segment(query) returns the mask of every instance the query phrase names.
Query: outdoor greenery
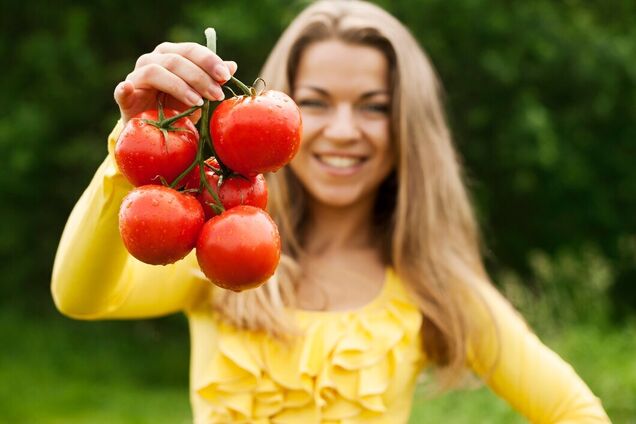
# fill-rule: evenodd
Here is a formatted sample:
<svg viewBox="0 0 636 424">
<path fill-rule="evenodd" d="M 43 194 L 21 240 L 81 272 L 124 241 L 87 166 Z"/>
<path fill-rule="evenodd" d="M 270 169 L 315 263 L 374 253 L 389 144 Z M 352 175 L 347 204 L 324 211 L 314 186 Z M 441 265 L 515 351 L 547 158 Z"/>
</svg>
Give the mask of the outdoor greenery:
<svg viewBox="0 0 636 424">
<path fill-rule="evenodd" d="M 499 0 L 387 0 L 379 2 L 409 27 L 431 57 L 445 88 L 448 115 L 482 224 L 487 263 L 494 280 L 541 335 L 574 366 L 603 401 L 615 423 L 636 422 L 635 318 L 636 314 L 636 28 L 636 2 L 625 0 L 507 2 Z M 203 42 L 203 28 L 210 26 L 217 28 L 219 55 L 239 62 L 238 76 L 246 82 L 255 78 L 273 43 L 306 1 L 249 0 L 124 2 L 120 0 L 25 2 L 8 0 L 0 7 L 0 55 L 4 63 L 0 87 L 0 260 L 0 379 L 0 421 L 13 423 L 188 422 L 188 330 L 181 316 L 151 321 L 95 323 L 74 322 L 59 315 L 52 304 L 49 287 L 54 255 L 67 215 L 106 153 L 105 139 L 119 114 L 111 95 L 116 84 L 131 71 L 138 56 L 165 40 Z M 514 422 L 514 412 L 483 388 L 475 392 L 461 392 L 431 401 L 417 400 L 412 421 L 468 422 L 476 416 L 487 416 L 489 422 Z"/>
<path fill-rule="evenodd" d="M 14 311 L 0 311 L 0 332 L 3 341 L 12 340 L 11 344 L 0 350 L 0 381 L 6 382 L 0 388 L 0 422 L 16 424 L 102 424 L 121 423 L 184 424 L 192 421 L 188 398 L 188 338 L 185 318 L 178 316 L 150 321 L 116 322 L 79 322 L 56 316 L 48 317 L 46 323 L 33 317 L 22 317 Z M 636 333 L 636 322 L 620 328 L 585 325 L 570 325 L 567 330 L 545 337 L 544 341 L 572 365 L 600 398 L 615 424 L 636 424 L 636 363 L 634 357 L 636 338 L 627 336 Z M 411 424 L 433 423 L 472 424 L 478 422 L 498 424 L 522 423 L 526 421 L 485 387 L 455 392 L 430 400 L 421 391 L 416 394 Z"/>
</svg>

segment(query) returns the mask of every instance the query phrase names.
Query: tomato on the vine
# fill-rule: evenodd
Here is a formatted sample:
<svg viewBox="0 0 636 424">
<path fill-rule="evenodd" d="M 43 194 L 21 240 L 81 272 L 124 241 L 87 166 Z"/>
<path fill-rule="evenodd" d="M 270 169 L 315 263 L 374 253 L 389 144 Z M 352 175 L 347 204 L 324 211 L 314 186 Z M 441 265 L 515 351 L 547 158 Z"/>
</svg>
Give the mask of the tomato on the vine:
<svg viewBox="0 0 636 424">
<path fill-rule="evenodd" d="M 187 190 L 199 192 L 200 187 L 201 189 L 200 166 L 196 165 L 183 179 L 183 188 Z M 220 167 L 216 159 L 212 156 L 204 161 L 204 165 L 206 168 L 206 172 L 220 171 Z"/>
<path fill-rule="evenodd" d="M 218 193 L 221 201 L 225 209 L 229 209 L 241 205 L 250 205 L 264 210 L 267 206 L 268 194 L 265 177 L 261 174 L 258 175 L 250 177 L 246 177 L 239 175 L 235 175 L 224 178 L 221 183 Z M 200 194 L 200 199 L 208 203 L 211 199 L 210 193 L 206 190 Z"/>
<path fill-rule="evenodd" d="M 240 205 L 248 205 L 260 208 L 265 209 L 267 205 L 267 188 L 265 179 L 263 175 L 259 174 L 253 177 L 245 177 L 238 175 L 227 177 L 222 180 L 219 188 L 219 176 L 210 170 L 206 170 L 206 178 L 210 188 L 216 192 L 222 204 L 223 208 L 227 210 Z M 206 219 L 209 219 L 217 214 L 210 205 L 215 203 L 215 199 L 205 186 L 203 187 L 197 198 L 201 203 L 204 209 Z"/>
<path fill-rule="evenodd" d="M 234 171 L 247 177 L 267 172 L 274 172 L 289 162 L 299 149 L 302 131 L 301 112 L 292 99 L 280 91 L 270 90 L 258 95 L 233 97 L 224 101 L 215 109 L 210 124 L 210 128 L 216 153 L 221 162 Z"/>
<path fill-rule="evenodd" d="M 269 215 L 261 209 L 251 206 L 241 205 L 228 210 L 206 222 L 199 236 L 196 246 L 196 253 L 199 266 L 207 277 L 218 286 L 235 291 L 240 291 L 257 287 L 263 283 L 274 274 L 280 258 L 281 242 L 277 227 Z"/>
<path fill-rule="evenodd" d="M 263 209 L 267 207 L 268 194 L 266 181 L 263 175 L 259 174 L 255 176 L 247 177 L 237 174 L 231 174 L 221 178 L 222 171 L 214 156 L 206 159 L 204 173 L 207 184 L 217 195 L 224 209 L 229 209 L 241 205 L 249 205 Z M 216 204 L 215 198 L 201 182 L 199 165 L 197 165 L 185 178 L 184 189 L 189 190 L 196 190 L 198 199 L 204 208 L 206 219 L 209 219 L 218 214 L 210 204 Z"/>
<path fill-rule="evenodd" d="M 146 185 L 135 188 L 123 199 L 119 213 L 119 230 L 126 249 L 136 258 L 145 263 L 156 265 L 163 265 L 176 262 L 186 256 L 195 245 L 201 229 L 205 221 L 202 206 L 194 197 L 160 185 Z"/>
<path fill-rule="evenodd" d="M 118 167 L 124 176 L 135 186 L 151 184 L 161 184 L 163 180 L 170 183 L 180 175 L 195 159 L 197 153 L 199 136 L 197 129 L 188 117 L 183 117 L 163 128 L 160 127 L 159 112 L 153 109 L 145 111 L 129 120 L 120 135 L 115 147 L 115 157 Z M 163 109 L 165 120 L 175 116 L 180 112 L 170 109 Z"/>
</svg>

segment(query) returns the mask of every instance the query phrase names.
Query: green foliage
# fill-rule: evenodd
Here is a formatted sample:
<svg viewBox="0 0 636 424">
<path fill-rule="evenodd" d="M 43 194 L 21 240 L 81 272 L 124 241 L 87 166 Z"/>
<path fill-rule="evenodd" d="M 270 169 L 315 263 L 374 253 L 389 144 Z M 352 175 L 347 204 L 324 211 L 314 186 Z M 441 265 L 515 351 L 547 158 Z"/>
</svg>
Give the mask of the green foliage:
<svg viewBox="0 0 636 424">
<path fill-rule="evenodd" d="M 615 422 L 628 422 L 636 415 L 631 394 L 636 392 L 633 338 L 624 337 L 635 329 L 629 318 L 636 304 L 636 142 L 636 2 L 628 1 L 511 2 L 476 0 L 377 0 L 410 28 L 431 58 L 444 85 L 448 115 L 485 232 L 489 266 L 494 276 L 531 324 L 550 337 L 563 336 L 556 345 L 602 399 Z M 249 0 L 125 2 L 121 0 L 30 2 L 4 1 L 0 15 L 0 55 L 4 62 L 0 90 L 0 305 L 20 308 L 31 317 L 6 311 L 0 314 L 0 339 L 13 341 L 0 352 L 0 380 L 10 382 L 0 390 L 0 422 L 187 422 L 187 334 L 183 322 L 76 323 L 54 314 L 48 286 L 55 251 L 67 215 L 106 153 L 105 138 L 119 116 L 111 91 L 132 69 L 137 57 L 164 41 L 203 41 L 202 29 L 214 25 L 219 35 L 219 55 L 239 62 L 238 76 L 246 82 L 254 78 L 279 34 L 307 1 Z M 414 421 L 469 422 L 484 410 L 493 411 L 493 422 L 513 422 L 514 413 L 483 389 L 415 405 Z M 612 328 L 610 317 L 623 317 L 625 327 Z"/>
<path fill-rule="evenodd" d="M 532 286 L 526 285 L 518 274 L 510 270 L 500 272 L 499 279 L 502 290 L 506 296 L 522 313 L 530 322 L 533 328 L 546 332 L 560 331 L 565 326 L 581 323 L 598 326 L 607 325 L 610 315 L 610 297 L 608 291 L 614 279 L 612 267 L 608 259 L 602 256 L 596 248 L 589 246 L 575 250 L 565 249 L 552 256 L 540 251 L 530 252 L 529 259 L 532 275 Z"/>
<path fill-rule="evenodd" d="M 426 6 L 415 8 L 415 2 L 407 3 L 396 13 L 412 27 L 438 67 L 448 93 L 449 110 L 459 149 L 465 155 L 469 178 L 473 181 L 489 246 L 493 252 L 492 267 L 511 266 L 521 272 L 529 271 L 528 252 L 539 249 L 552 256 L 565 247 L 575 249 L 593 242 L 613 261 L 617 258 L 618 241 L 624 234 L 634 234 L 636 222 L 632 212 L 636 204 L 636 169 L 631 164 L 636 156 L 635 97 L 636 34 L 628 16 L 634 17 L 634 3 L 612 1 L 612 7 L 590 2 L 560 2 L 542 1 L 511 5 L 504 2 L 467 1 L 459 2 L 429 1 Z"/>
<path fill-rule="evenodd" d="M 489 250 L 489 266 L 495 274 L 510 268 L 527 282 L 535 267 L 530 252 L 540 251 L 552 259 L 562 251 L 583 252 L 581 246 L 592 246 L 606 259 L 612 275 L 610 291 L 614 308 L 628 313 L 636 301 L 632 276 L 636 276 L 636 260 L 620 248 L 636 232 L 636 167 L 632 166 L 636 153 L 636 30 L 631 19 L 636 13 L 634 2 L 554 2 L 547 0 L 515 4 L 469 0 L 456 2 L 406 0 L 380 3 L 408 25 L 431 57 L 446 88 L 448 113 L 459 150 L 465 158 L 467 178 L 474 193 Z M 137 57 L 164 40 L 203 42 L 202 28 L 213 25 L 219 33 L 219 54 L 240 64 L 239 76 L 248 81 L 255 77 L 276 38 L 306 2 L 228 0 L 211 3 L 200 0 L 183 4 L 161 0 L 151 7 L 124 1 L 58 2 L 54 9 L 42 1 L 3 4 L 0 52 L 6 63 L 0 83 L 0 168 L 1 219 L 0 254 L 3 299 L 51 309 L 47 287 L 55 250 L 66 216 L 105 153 L 105 137 L 119 114 L 111 96 L 114 86 L 130 72 Z"/>
<path fill-rule="evenodd" d="M 518 4 L 470 0 L 460 2 L 406 1 L 381 3 L 410 27 L 434 61 L 446 88 L 449 116 L 475 195 L 491 253 L 489 266 L 495 271 L 512 267 L 524 280 L 534 266 L 529 252 L 539 250 L 552 257 L 565 248 L 573 251 L 592 244 L 607 258 L 615 276 L 615 303 L 636 298 L 633 286 L 625 283 L 624 275 L 635 272 L 634 258 L 620 255 L 619 241 L 636 232 L 636 167 L 631 166 L 636 154 L 636 119 L 636 33 L 628 18 L 635 14 L 633 2 L 613 2 L 613 7 L 586 2 L 555 3 L 548 0 Z M 2 197 L 0 247 L 4 292 L 14 300 L 29 298 L 48 300 L 47 286 L 55 248 L 66 216 L 105 152 L 104 138 L 118 115 L 111 89 L 132 69 L 136 57 L 163 41 L 204 41 L 201 32 L 206 25 L 218 28 L 220 55 L 240 62 L 239 75 L 247 81 L 256 76 L 273 43 L 304 2 L 262 1 L 190 2 L 183 6 L 163 0 L 150 11 L 144 6 L 124 2 L 62 3 L 50 10 L 42 1 L 5 5 L 0 51 L 9 64 L 0 84 L 3 115 L 0 119 L 0 193 Z"/>
</svg>

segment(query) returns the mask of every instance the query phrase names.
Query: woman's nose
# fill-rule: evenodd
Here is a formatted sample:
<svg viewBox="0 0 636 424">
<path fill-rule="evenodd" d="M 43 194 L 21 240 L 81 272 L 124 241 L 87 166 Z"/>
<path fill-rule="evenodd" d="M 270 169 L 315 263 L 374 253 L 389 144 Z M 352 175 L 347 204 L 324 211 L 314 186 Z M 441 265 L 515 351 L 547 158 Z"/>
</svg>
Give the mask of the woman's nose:
<svg viewBox="0 0 636 424">
<path fill-rule="evenodd" d="M 356 139 L 360 136 L 360 131 L 355 118 L 354 110 L 352 105 L 343 103 L 336 106 L 324 130 L 324 136 L 335 141 L 348 141 Z"/>
</svg>

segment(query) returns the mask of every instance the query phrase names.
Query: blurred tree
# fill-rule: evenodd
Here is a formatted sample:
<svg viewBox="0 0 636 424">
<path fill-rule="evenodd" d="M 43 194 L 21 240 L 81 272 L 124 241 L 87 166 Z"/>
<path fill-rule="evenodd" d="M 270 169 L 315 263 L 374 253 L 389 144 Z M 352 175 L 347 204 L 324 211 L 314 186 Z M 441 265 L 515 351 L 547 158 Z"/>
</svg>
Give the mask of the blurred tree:
<svg viewBox="0 0 636 424">
<path fill-rule="evenodd" d="M 410 27 L 432 58 L 446 87 L 448 110 L 458 146 L 464 156 L 491 252 L 489 264 L 493 271 L 509 265 L 527 277 L 530 272 L 529 252 L 535 249 L 554 255 L 562 249 L 579 250 L 591 243 L 599 247 L 601 254 L 614 260 L 616 282 L 623 282 L 634 269 L 634 257 L 620 256 L 619 248 L 621 238 L 636 233 L 636 172 L 632 164 L 636 158 L 636 96 L 636 39 L 635 35 L 636 5 L 632 2 L 561 2 L 541 1 L 517 3 L 478 0 L 455 2 L 433 0 L 423 3 L 414 1 L 386 2 L 396 15 Z M 634 284 L 615 284 L 615 302 L 630 307 L 626 299 L 636 299 Z"/>
<path fill-rule="evenodd" d="M 387 0 L 378 2 L 410 27 L 435 63 L 447 93 L 446 103 L 456 142 L 465 159 L 468 180 L 475 195 L 489 250 L 489 266 L 494 272 L 510 266 L 525 279 L 533 276 L 528 252 L 541 251 L 549 255 L 591 245 L 614 266 L 614 304 L 627 313 L 636 303 L 636 289 L 631 281 L 636 271 L 636 257 L 623 247 L 636 235 L 636 143 L 636 3 L 629 0 L 609 2 L 571 0 L 563 3 L 544 0 L 522 3 L 499 1 Z M 219 55 L 238 61 L 240 79 L 252 80 L 281 32 L 306 2 L 227 0 L 212 2 L 197 0 L 186 3 L 158 1 L 151 5 L 114 0 L 85 3 L 64 0 L 55 4 L 40 1 L 2 3 L 0 53 L 6 63 L 0 83 L 0 198 L 0 267 L 2 300 L 9 302 L 37 300 L 51 309 L 48 285 L 55 249 L 68 213 L 105 153 L 105 137 L 116 120 L 118 111 L 112 99 L 112 89 L 132 68 L 136 58 L 163 40 L 203 42 L 202 28 L 213 25 L 219 33 Z"/>
<path fill-rule="evenodd" d="M 36 0 L 28 3 L 15 1 L 3 2 L 0 15 L 2 32 L 0 51 L 5 64 L 0 85 L 0 165 L 3 171 L 0 177 L 1 210 L 0 251 L 1 298 L 4 302 L 52 309 L 48 287 L 54 255 L 64 223 L 72 207 L 105 153 L 105 138 L 119 113 L 112 97 L 113 88 L 131 69 L 137 56 L 167 37 L 168 29 L 180 12 L 178 4 L 163 0 L 156 2 L 152 9 L 140 3 L 100 1 L 85 3 L 65 0 L 55 3 Z"/>
</svg>

